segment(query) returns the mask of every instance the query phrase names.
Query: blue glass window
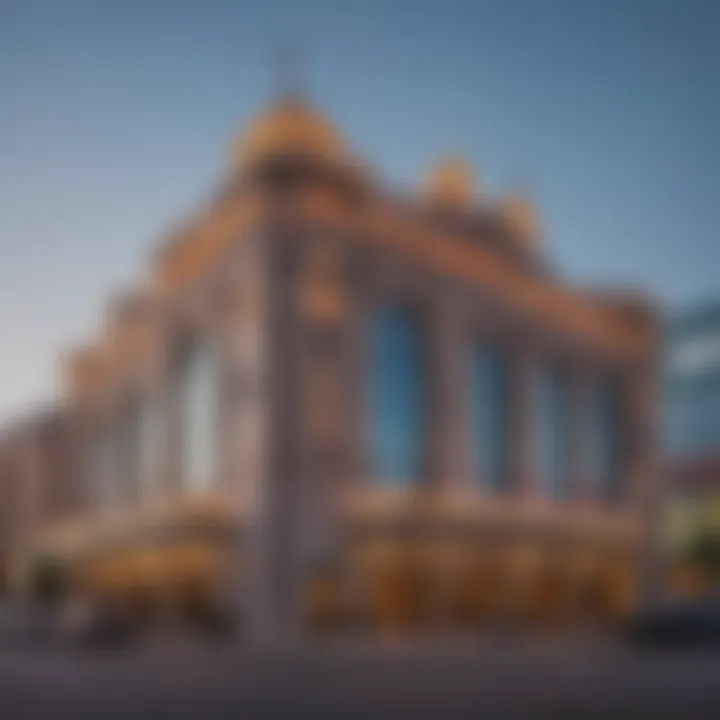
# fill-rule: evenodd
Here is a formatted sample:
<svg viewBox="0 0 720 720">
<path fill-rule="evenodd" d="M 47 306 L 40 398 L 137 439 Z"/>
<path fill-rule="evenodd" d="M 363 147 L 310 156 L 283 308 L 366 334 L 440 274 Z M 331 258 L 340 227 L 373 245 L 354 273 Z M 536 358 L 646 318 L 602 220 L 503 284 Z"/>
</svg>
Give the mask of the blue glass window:
<svg viewBox="0 0 720 720">
<path fill-rule="evenodd" d="M 425 424 L 425 372 L 423 339 L 417 315 L 410 309 L 399 306 L 389 306 L 376 312 L 371 322 L 370 333 L 371 350 L 370 354 L 368 430 L 369 450 L 372 475 L 380 482 L 389 485 L 406 485 L 418 481 L 421 475 Z"/>
<path fill-rule="evenodd" d="M 537 415 L 538 429 L 538 447 L 540 479 L 545 495 L 552 498 L 566 497 L 568 490 L 569 449 L 568 444 L 568 386 L 566 378 L 558 368 L 545 368 L 538 374 L 537 397 L 539 408 Z"/>
<path fill-rule="evenodd" d="M 508 452 L 509 388 L 508 367 L 506 355 L 496 349 L 480 346 L 475 349 L 472 359 L 471 406 L 472 445 L 477 477 L 480 483 L 489 490 L 496 491 L 502 490 L 506 485 L 508 466 Z"/>
<path fill-rule="evenodd" d="M 591 477 L 598 497 L 607 500 L 615 498 L 621 481 L 621 468 L 622 452 L 621 443 L 622 399 L 618 385 L 607 378 L 596 384 L 591 396 Z"/>
</svg>

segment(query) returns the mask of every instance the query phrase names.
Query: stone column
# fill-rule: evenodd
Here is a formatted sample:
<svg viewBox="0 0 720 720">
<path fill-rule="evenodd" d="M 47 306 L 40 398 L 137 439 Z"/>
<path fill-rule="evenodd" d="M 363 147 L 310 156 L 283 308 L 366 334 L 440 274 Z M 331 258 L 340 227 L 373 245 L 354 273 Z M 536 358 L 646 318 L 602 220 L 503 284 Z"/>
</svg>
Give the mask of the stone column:
<svg viewBox="0 0 720 720">
<path fill-rule="evenodd" d="M 430 425 L 429 430 L 428 481 L 435 488 L 457 488 L 466 486 L 471 480 L 471 464 L 469 454 L 470 417 L 468 395 L 471 378 L 470 370 L 468 334 L 465 330 L 463 314 L 459 303 L 448 293 L 442 293 L 435 300 L 430 314 L 428 380 Z"/>
<path fill-rule="evenodd" d="M 659 413 L 658 408 L 659 384 L 657 363 L 649 363 L 630 374 L 626 382 L 625 425 L 627 436 L 624 479 L 626 491 L 622 494 L 626 505 L 637 513 L 641 521 L 640 582 L 640 597 L 646 601 L 661 596 L 665 593 L 667 562 L 666 548 L 664 542 L 664 514 L 667 497 L 667 485 L 658 454 Z"/>
<path fill-rule="evenodd" d="M 319 244 L 311 240 L 305 248 L 299 292 L 299 309 L 300 345 L 297 380 L 301 388 L 299 411 L 301 417 L 299 433 L 300 447 L 296 470 L 301 487 L 298 523 L 298 541 L 301 589 L 306 596 L 309 589 L 323 582 L 338 603 L 343 583 L 343 552 L 349 542 L 340 517 L 340 495 L 352 465 L 352 426 L 351 410 L 352 398 L 348 377 L 353 367 L 350 358 L 353 340 L 348 323 L 348 315 L 354 311 L 354 301 L 348 283 L 348 259 L 330 240 Z M 333 622 L 332 609 L 324 619 Z"/>
<path fill-rule="evenodd" d="M 568 380 L 568 412 L 567 423 L 568 437 L 567 498 L 574 507 L 586 507 L 594 501 L 595 490 L 592 483 L 591 453 L 593 425 L 591 419 L 591 406 L 594 378 L 594 369 L 588 364 L 580 361 L 570 369 Z M 587 621 L 583 595 L 585 582 L 584 575 L 585 571 L 582 557 L 577 555 L 575 548 L 568 548 L 572 559 L 567 570 L 572 572 L 568 592 L 568 619 L 571 625 L 581 629 Z"/>
<path fill-rule="evenodd" d="M 277 218 L 263 238 L 265 287 L 263 301 L 266 308 L 264 335 L 267 350 L 265 376 L 267 384 L 267 455 L 262 487 L 258 489 L 257 510 L 249 524 L 247 536 L 247 569 L 243 607 L 248 633 L 254 641 L 264 644 L 286 641 L 298 628 L 299 579 L 297 558 L 298 506 L 301 496 L 297 474 L 299 417 L 298 348 L 298 327 L 296 314 L 298 245 L 296 235 Z"/>
<path fill-rule="evenodd" d="M 443 504 L 437 507 L 433 501 L 437 497 L 452 497 L 455 491 L 467 489 L 471 481 L 471 464 L 469 454 L 470 405 L 468 400 L 471 377 L 469 350 L 469 338 L 462 306 L 449 287 L 441 287 L 431 298 L 426 346 L 428 358 L 426 380 L 428 399 L 427 487 L 431 489 L 429 511 L 442 510 Z M 433 574 L 429 590 L 429 632 L 450 630 L 452 624 L 452 593 L 453 586 L 450 568 L 436 560 L 438 548 L 433 548 L 426 571 Z M 440 539 L 441 546 L 447 541 Z"/>
<path fill-rule="evenodd" d="M 228 331 L 226 379 L 228 396 L 224 399 L 227 427 L 223 434 L 226 469 L 223 486 L 238 498 L 241 509 L 247 513 L 255 512 L 264 472 L 264 454 L 268 391 L 266 376 L 268 358 L 266 344 L 266 304 L 264 298 L 266 291 L 263 255 L 256 239 L 246 244 L 238 258 L 232 280 L 233 288 L 228 294 Z"/>
</svg>

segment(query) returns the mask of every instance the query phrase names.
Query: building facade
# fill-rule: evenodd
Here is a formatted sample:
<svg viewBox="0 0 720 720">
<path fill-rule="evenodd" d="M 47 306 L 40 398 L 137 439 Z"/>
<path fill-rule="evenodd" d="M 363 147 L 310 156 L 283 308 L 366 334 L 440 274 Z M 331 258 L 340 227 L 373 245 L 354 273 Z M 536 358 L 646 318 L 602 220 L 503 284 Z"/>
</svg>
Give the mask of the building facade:
<svg viewBox="0 0 720 720">
<path fill-rule="evenodd" d="M 720 538 L 720 302 L 707 302 L 679 314 L 668 321 L 665 336 L 665 361 L 664 373 L 666 436 L 670 496 L 668 524 L 670 547 L 673 559 L 672 586 L 677 590 L 694 594 L 708 590 L 717 580 L 697 566 L 691 549 L 701 536 Z"/>
<path fill-rule="evenodd" d="M 667 403 L 667 443 L 671 456 L 676 459 L 693 458 L 720 452 L 720 303 L 706 303 L 675 317 L 668 323 L 665 340 L 666 349 L 665 376 Z"/>
<path fill-rule="evenodd" d="M 153 260 L 146 283 L 114 300 L 98 338 L 68 357 L 62 420 L 67 452 L 62 481 L 37 471 L 39 494 L 62 482 L 63 510 L 16 531 L 8 551 L 17 565 L 42 549 L 65 559 L 78 586 L 154 609 L 230 604 L 250 633 L 275 634 L 325 626 L 383 629 L 473 628 L 500 621 L 538 626 L 607 621 L 632 608 L 648 569 L 655 490 L 658 337 L 653 309 L 640 297 L 584 292 L 558 279 L 548 267 L 534 210 L 522 196 L 493 200 L 477 194 L 469 171 L 460 160 L 443 160 L 431 173 L 422 191 L 409 197 L 386 191 L 349 149 L 337 130 L 303 99 L 282 97 L 250 124 L 232 151 L 229 172 L 211 202 L 164 243 Z M 18 468 L 5 473 L 5 485 L 18 484 Z"/>
</svg>

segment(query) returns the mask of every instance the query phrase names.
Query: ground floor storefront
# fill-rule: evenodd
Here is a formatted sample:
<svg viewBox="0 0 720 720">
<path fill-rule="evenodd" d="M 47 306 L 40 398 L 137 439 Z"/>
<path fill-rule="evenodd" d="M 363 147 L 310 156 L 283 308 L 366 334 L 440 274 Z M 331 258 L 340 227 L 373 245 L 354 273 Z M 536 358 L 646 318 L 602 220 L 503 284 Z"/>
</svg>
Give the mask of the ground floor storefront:
<svg viewBox="0 0 720 720">
<path fill-rule="evenodd" d="M 405 511 L 402 515 L 350 517 L 338 524 L 322 554 L 310 558 L 297 554 L 295 563 L 282 567 L 294 577 L 282 585 L 292 596 L 289 606 L 293 631 L 313 635 L 459 635 L 501 628 L 548 632 L 611 628 L 633 612 L 638 601 L 642 548 L 637 533 L 588 523 L 522 522 L 497 515 L 462 518 Z M 243 633 L 253 633 L 253 606 L 259 583 L 275 569 L 259 565 L 264 556 L 250 522 L 225 502 L 213 505 L 181 507 L 144 517 L 129 515 L 64 534 L 50 535 L 26 555 L 25 586 L 29 585 L 31 558 L 55 552 L 64 568 L 66 591 L 119 607 L 143 626 L 169 623 L 234 628 Z"/>
</svg>

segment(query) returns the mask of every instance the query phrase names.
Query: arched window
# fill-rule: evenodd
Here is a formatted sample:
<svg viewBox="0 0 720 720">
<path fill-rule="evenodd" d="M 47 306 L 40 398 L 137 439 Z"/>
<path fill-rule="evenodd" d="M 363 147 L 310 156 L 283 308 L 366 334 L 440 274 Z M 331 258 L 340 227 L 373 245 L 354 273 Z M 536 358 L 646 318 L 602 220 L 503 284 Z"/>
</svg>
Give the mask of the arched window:
<svg viewBox="0 0 720 720">
<path fill-rule="evenodd" d="M 508 440 L 509 400 L 508 365 L 506 355 L 498 349 L 479 344 L 474 348 L 471 364 L 470 405 L 471 409 L 470 416 L 472 431 L 472 447 L 477 479 L 485 489 L 494 492 L 503 490 L 506 484 L 508 467 Z"/>
<path fill-rule="evenodd" d="M 216 457 L 219 403 L 218 366 L 216 351 L 209 344 L 197 342 L 187 346 L 183 355 L 179 372 L 180 387 L 179 400 L 180 422 L 179 444 L 180 456 L 180 475 L 184 489 L 190 491 L 203 491 L 211 488 L 214 481 L 217 467 Z"/>
<path fill-rule="evenodd" d="M 367 429 L 372 474 L 380 483 L 396 486 L 408 485 L 418 481 L 422 473 L 426 406 L 425 389 L 425 361 L 422 334 L 418 317 L 412 310 L 401 306 L 388 306 L 376 312 L 371 322 L 370 333 L 371 346 L 369 375 Z"/>
<path fill-rule="evenodd" d="M 540 480 L 545 495 L 552 498 L 561 498 L 566 496 L 569 489 L 569 453 L 568 440 L 569 396 L 567 378 L 558 367 L 546 367 L 539 372 L 537 386 L 537 396 L 539 411 L 536 416 L 539 423 L 538 433 L 539 441 L 538 445 Z"/>
</svg>

